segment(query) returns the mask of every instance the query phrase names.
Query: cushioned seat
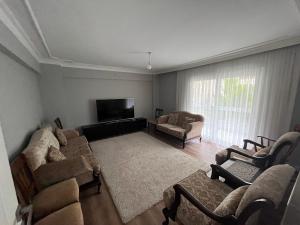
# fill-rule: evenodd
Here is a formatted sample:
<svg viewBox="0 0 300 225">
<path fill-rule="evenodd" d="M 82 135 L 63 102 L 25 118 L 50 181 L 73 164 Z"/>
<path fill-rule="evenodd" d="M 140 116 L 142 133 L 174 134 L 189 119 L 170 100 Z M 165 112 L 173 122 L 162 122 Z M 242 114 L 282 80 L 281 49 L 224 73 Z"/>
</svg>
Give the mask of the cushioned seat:
<svg viewBox="0 0 300 225">
<path fill-rule="evenodd" d="M 34 197 L 32 202 L 34 215 L 33 216 L 34 220 L 36 221 L 46 216 L 59 209 L 63 208 L 68 205 L 79 201 L 79 190 L 78 185 L 74 177 L 71 179 L 67 180 L 48 187 L 40 192 Z"/>
<path fill-rule="evenodd" d="M 80 203 L 74 203 L 61 209 L 47 216 L 35 223 L 35 225 L 84 225 L 84 222 L 82 213 Z"/>
<path fill-rule="evenodd" d="M 91 153 L 90 148 L 88 142 L 84 136 L 79 136 L 79 137 L 68 139 L 68 142 L 66 146 L 62 146 L 61 145 L 60 150 L 67 158 L 72 159 L 77 157 L 80 155 L 88 154 Z"/>
<path fill-rule="evenodd" d="M 167 132 L 173 136 L 177 137 L 181 139 L 184 138 L 185 133 L 185 129 L 182 128 L 171 124 L 158 124 L 157 127 L 158 130 L 162 131 Z"/>
<path fill-rule="evenodd" d="M 220 165 L 224 163 L 227 159 L 227 155 L 228 153 L 227 149 L 223 149 L 223 150 L 218 151 L 215 156 L 215 160 L 218 165 Z M 251 156 L 256 153 L 255 152 L 255 151 L 244 149 L 241 148 L 235 145 L 231 146 L 230 148 L 238 149 L 237 150 L 246 154 L 250 156 Z M 234 153 L 232 153 L 231 156 L 232 158 L 245 160 L 249 160 L 249 159 L 241 155 Z"/>
<path fill-rule="evenodd" d="M 206 172 L 199 170 L 190 176 L 177 183 L 184 187 L 190 193 L 196 198 L 200 201 L 209 209 L 213 211 L 225 198 L 232 190 L 229 186 L 217 180 L 213 180 L 207 177 Z M 183 197 L 177 211 L 177 217 L 179 217 L 181 223 L 191 225 L 208 224 L 209 218 L 194 206 L 190 202 Z M 175 192 L 172 186 L 167 189 L 163 192 L 163 197 L 166 207 L 170 209 L 171 205 L 175 199 Z"/>
<path fill-rule="evenodd" d="M 56 183 L 70 178 L 75 177 L 79 186 L 86 183 L 91 182 L 94 178 L 93 173 L 93 169 L 87 161 L 84 156 L 80 156 L 76 158 L 64 160 L 52 163 L 48 163 L 39 167 L 34 173 L 34 176 L 37 181 L 38 188 L 41 189 L 48 186 Z"/>
</svg>

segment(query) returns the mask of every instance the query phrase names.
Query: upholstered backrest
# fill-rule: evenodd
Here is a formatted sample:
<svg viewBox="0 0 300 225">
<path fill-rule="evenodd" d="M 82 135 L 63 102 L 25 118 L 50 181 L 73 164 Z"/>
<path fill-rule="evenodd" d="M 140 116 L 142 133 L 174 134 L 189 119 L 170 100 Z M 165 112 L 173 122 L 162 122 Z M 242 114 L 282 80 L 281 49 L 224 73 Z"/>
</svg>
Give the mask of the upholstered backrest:
<svg viewBox="0 0 300 225">
<path fill-rule="evenodd" d="M 175 112 L 173 113 L 178 113 L 178 118 L 177 125 L 182 127 L 184 124 L 186 120 L 186 118 L 191 118 L 195 120 L 196 121 L 192 121 L 194 122 L 199 121 L 204 122 L 204 117 L 202 115 L 194 114 L 188 112 L 182 111 L 177 111 L 179 112 Z"/>
<path fill-rule="evenodd" d="M 249 187 L 244 194 L 240 202 L 236 212 L 236 216 L 239 216 L 248 205 L 252 202 L 259 199 L 267 199 L 271 201 L 277 208 L 283 199 L 284 195 L 290 184 L 292 178 L 295 172 L 294 168 L 286 164 L 282 165 L 278 165 L 271 167 L 263 172 Z"/>
<path fill-rule="evenodd" d="M 285 163 L 287 159 L 296 148 L 299 147 L 300 141 L 300 133 L 298 132 L 288 132 L 284 134 L 273 144 L 269 154 L 272 155 L 273 155 L 273 159 L 271 163 L 272 165 Z"/>
<path fill-rule="evenodd" d="M 43 128 L 36 131 L 32 136 L 29 144 L 25 150 L 24 149 L 23 153 L 25 156 L 27 163 L 29 167 L 32 172 L 39 168 L 42 165 L 46 163 L 46 158 L 48 151 L 48 149 L 51 145 L 58 149 L 60 148 L 59 143 L 52 131 L 53 130 L 48 127 L 47 128 Z"/>
</svg>

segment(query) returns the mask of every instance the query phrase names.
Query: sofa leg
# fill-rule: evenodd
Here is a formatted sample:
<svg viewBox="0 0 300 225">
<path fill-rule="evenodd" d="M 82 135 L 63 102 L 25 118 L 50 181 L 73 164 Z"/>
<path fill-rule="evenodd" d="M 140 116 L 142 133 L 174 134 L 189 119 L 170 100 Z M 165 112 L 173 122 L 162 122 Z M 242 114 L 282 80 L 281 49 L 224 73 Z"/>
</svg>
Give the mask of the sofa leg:
<svg viewBox="0 0 300 225">
<path fill-rule="evenodd" d="M 211 174 L 211 179 L 219 179 L 219 175 L 217 171 L 217 169 L 215 165 L 211 164 L 211 169 L 212 167 Z"/>
<path fill-rule="evenodd" d="M 200 136 L 199 141 L 202 142 L 202 137 L 201 138 Z"/>
<path fill-rule="evenodd" d="M 101 194 L 101 186 L 102 182 L 101 184 L 100 174 L 99 176 L 98 180 L 99 178 L 98 182 L 97 193 L 100 194 Z"/>
<path fill-rule="evenodd" d="M 166 208 L 165 207 L 162 211 L 164 215 L 165 219 L 165 221 L 161 224 L 164 225 L 168 225 L 169 223 L 168 209 Z"/>
</svg>

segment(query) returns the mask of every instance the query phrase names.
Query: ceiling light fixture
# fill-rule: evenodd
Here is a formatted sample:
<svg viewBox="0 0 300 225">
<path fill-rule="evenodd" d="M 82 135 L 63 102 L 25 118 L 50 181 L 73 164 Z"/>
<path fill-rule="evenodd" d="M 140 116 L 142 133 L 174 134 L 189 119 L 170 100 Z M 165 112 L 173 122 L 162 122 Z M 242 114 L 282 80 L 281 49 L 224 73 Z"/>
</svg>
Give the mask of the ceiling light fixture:
<svg viewBox="0 0 300 225">
<path fill-rule="evenodd" d="M 151 56 L 152 52 L 147 52 L 149 58 L 148 59 L 148 63 L 146 67 L 149 71 L 150 70 L 152 69 L 151 60 Z"/>
</svg>

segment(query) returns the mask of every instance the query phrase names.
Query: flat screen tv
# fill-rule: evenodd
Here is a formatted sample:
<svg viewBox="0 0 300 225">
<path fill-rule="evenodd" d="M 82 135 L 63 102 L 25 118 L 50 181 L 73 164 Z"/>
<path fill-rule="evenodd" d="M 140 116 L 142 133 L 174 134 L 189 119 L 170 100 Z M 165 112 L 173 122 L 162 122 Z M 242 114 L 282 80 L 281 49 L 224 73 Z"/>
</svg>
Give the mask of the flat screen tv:
<svg viewBox="0 0 300 225">
<path fill-rule="evenodd" d="M 96 100 L 97 112 L 98 121 L 105 121 L 123 119 L 130 118 L 134 118 L 134 99 L 132 98 L 127 98 L 125 99 L 110 99 Z"/>
</svg>

